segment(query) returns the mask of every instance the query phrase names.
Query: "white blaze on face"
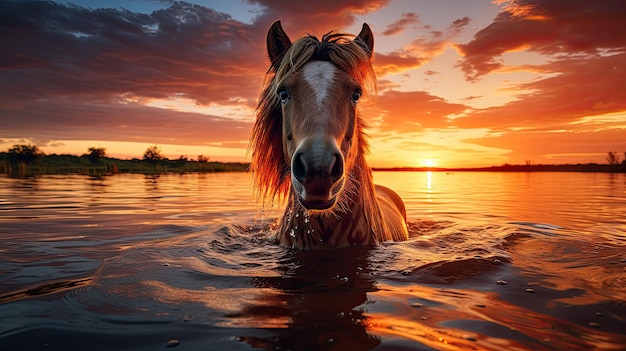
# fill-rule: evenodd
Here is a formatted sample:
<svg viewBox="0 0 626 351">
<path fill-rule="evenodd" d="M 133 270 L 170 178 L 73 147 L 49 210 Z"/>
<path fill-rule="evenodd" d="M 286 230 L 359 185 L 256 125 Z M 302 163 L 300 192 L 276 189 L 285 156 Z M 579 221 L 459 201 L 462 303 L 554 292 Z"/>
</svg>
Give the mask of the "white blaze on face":
<svg viewBox="0 0 626 351">
<path fill-rule="evenodd" d="M 303 67 L 303 77 L 314 93 L 318 107 L 321 110 L 323 103 L 329 92 L 332 82 L 333 84 L 336 69 L 334 65 L 329 62 L 321 61 L 314 61 L 307 64 Z"/>
<path fill-rule="evenodd" d="M 311 125 L 316 127 L 309 131 L 308 139 L 311 140 L 306 150 L 313 164 L 325 163 L 324 159 L 335 153 L 329 152 L 330 146 L 328 143 L 328 128 L 330 128 L 330 121 L 332 116 L 329 114 L 328 103 L 327 99 L 330 97 L 332 87 L 335 82 L 337 68 L 332 63 L 323 61 L 314 61 L 305 65 L 302 70 L 303 77 L 314 97 L 317 105 L 317 113 L 313 114 L 314 121 Z"/>
</svg>

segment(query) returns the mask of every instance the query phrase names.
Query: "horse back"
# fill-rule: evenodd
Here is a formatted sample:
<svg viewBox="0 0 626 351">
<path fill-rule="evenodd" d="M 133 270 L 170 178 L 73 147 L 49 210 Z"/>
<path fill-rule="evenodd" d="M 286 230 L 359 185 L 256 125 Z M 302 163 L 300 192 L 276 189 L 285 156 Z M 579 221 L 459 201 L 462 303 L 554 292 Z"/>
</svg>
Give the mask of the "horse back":
<svg viewBox="0 0 626 351">
<path fill-rule="evenodd" d="M 389 188 L 379 185 L 375 185 L 376 195 L 386 228 L 387 234 L 391 236 L 386 240 L 403 241 L 408 239 L 408 232 L 406 222 L 406 209 L 404 203 L 399 195 Z"/>
</svg>

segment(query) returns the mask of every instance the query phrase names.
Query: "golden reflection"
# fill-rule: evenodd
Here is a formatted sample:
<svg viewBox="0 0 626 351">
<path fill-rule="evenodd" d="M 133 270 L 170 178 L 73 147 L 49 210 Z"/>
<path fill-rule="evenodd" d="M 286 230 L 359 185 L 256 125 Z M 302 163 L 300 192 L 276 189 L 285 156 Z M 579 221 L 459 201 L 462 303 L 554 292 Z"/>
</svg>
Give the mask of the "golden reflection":
<svg viewBox="0 0 626 351">
<path fill-rule="evenodd" d="M 433 185 L 432 180 L 432 171 L 427 171 L 426 174 L 426 192 L 427 200 L 428 202 L 432 202 L 432 193 L 431 195 Z"/>
<path fill-rule="evenodd" d="M 369 294 L 369 298 L 377 302 L 366 315 L 368 331 L 376 335 L 392 335 L 413 340 L 436 349 L 447 350 L 486 349 L 492 350 L 533 349 L 542 349 L 548 346 L 555 349 L 591 349 L 600 344 L 614 346 L 620 341 L 615 339 L 615 335 L 594 331 L 575 323 L 557 318 L 522 307 L 520 302 L 510 303 L 497 293 L 466 289 L 444 289 L 415 284 L 390 285 L 378 283 L 379 290 Z M 522 340 L 515 335 L 526 335 Z M 411 304 L 412 300 L 422 302 Z"/>
<path fill-rule="evenodd" d="M 267 298 L 278 294 L 274 289 L 255 289 L 253 293 L 249 288 L 219 288 L 208 286 L 201 289 L 187 289 L 173 286 L 161 281 L 150 280 L 141 283 L 151 292 L 151 297 L 155 300 L 170 305 L 180 305 L 184 303 L 197 303 L 220 313 L 227 317 L 215 324 L 219 326 L 236 327 L 244 325 L 253 328 L 285 328 L 291 323 L 291 317 L 270 312 L 276 307 L 271 305 L 275 298 Z M 249 313 L 258 313 L 263 310 L 263 318 L 251 318 Z M 251 304 L 256 311 L 250 311 Z M 267 301 L 267 303 L 259 304 L 260 301 Z"/>
</svg>

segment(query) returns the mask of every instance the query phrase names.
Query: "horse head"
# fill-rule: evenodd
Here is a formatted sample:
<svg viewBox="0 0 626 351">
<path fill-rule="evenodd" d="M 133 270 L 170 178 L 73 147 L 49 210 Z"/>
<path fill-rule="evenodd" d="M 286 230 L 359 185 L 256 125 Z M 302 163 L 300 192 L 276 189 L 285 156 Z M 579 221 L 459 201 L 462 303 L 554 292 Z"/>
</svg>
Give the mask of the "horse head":
<svg viewBox="0 0 626 351">
<path fill-rule="evenodd" d="M 292 43 L 278 21 L 271 26 L 267 36 L 267 49 L 275 75 L 271 88 L 276 102 L 277 118 L 281 119 L 281 134 L 284 163 L 289 172 L 292 186 L 300 202 L 306 209 L 322 211 L 332 209 L 339 200 L 350 172 L 365 145 L 357 110 L 358 102 L 364 91 L 364 82 L 371 70 L 370 58 L 373 50 L 373 34 L 365 23 L 360 33 L 350 41 L 343 34 L 328 33 L 320 41 L 310 35 Z"/>
</svg>

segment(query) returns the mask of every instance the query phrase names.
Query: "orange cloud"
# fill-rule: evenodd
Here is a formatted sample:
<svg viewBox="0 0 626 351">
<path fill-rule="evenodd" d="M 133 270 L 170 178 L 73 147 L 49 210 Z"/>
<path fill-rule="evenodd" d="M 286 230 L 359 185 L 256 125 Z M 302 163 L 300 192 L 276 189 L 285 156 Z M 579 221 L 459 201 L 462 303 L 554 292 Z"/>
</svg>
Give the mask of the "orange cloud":
<svg viewBox="0 0 626 351">
<path fill-rule="evenodd" d="M 519 95 L 517 100 L 501 106 L 478 110 L 465 117 L 455 120 L 458 126 L 467 128 L 482 127 L 488 127 L 493 130 L 499 131 L 511 128 L 546 128 L 563 129 L 566 124 L 571 123 L 584 116 L 591 116 L 617 112 L 626 111 L 626 101 L 623 97 L 626 86 L 626 53 L 612 56 L 598 56 L 591 58 L 571 58 L 553 62 L 546 65 L 548 70 L 559 71 L 559 75 L 518 85 L 518 89 L 532 92 Z"/>
<path fill-rule="evenodd" d="M 374 66 L 376 73 L 379 77 L 390 74 L 395 74 L 414 69 L 419 67 L 444 52 L 447 47 L 452 44 L 452 40 L 461 33 L 464 27 L 468 25 L 471 20 L 467 17 L 455 20 L 443 31 L 429 31 L 428 37 L 420 37 L 414 40 L 399 50 L 387 54 L 383 53 L 375 53 Z M 394 34 L 405 23 L 407 18 L 403 18 L 396 22 L 392 23 L 385 32 L 390 31 Z"/>
<path fill-rule="evenodd" d="M 426 92 L 420 91 L 404 92 L 391 90 L 385 92 L 379 97 L 377 105 L 382 121 L 376 125 L 377 129 L 383 132 L 391 131 L 402 132 L 414 132 L 429 128 L 446 128 L 451 126 L 449 116 L 463 112 L 467 107 L 463 105 L 450 103 L 441 98 L 431 95 Z"/>
<path fill-rule="evenodd" d="M 475 80 L 484 75 L 503 66 L 501 55 L 525 46 L 528 50 L 550 55 L 584 54 L 593 55 L 608 51 L 622 52 L 626 44 L 626 27 L 623 22 L 626 15 L 626 2 L 619 0 L 601 0 L 590 2 L 575 2 L 564 0 L 545 1 L 541 0 L 510 0 L 504 9 L 489 26 L 477 32 L 469 43 L 456 46 L 465 57 L 459 63 L 468 80 Z"/>
</svg>

